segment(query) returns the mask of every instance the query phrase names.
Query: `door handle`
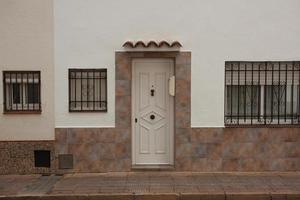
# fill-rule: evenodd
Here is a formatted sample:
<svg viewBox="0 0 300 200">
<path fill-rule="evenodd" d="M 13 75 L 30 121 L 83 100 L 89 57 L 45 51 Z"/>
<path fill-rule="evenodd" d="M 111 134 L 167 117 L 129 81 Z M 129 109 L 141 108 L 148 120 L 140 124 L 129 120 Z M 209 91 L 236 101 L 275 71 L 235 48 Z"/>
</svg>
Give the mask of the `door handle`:
<svg viewBox="0 0 300 200">
<path fill-rule="evenodd" d="M 151 114 L 153 115 L 150 115 L 150 119 L 153 120 L 155 119 L 155 115 Z"/>
</svg>

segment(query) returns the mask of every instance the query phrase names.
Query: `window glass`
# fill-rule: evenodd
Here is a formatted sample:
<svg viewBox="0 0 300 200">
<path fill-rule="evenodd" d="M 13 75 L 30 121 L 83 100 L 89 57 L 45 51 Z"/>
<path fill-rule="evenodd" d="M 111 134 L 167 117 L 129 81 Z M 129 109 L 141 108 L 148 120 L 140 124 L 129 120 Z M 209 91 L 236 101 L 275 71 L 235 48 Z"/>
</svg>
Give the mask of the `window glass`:
<svg viewBox="0 0 300 200">
<path fill-rule="evenodd" d="M 19 88 L 21 88 L 21 84 L 15 83 L 13 84 L 12 85 L 13 101 L 14 104 L 18 104 L 21 103 L 20 96 L 21 98 L 20 93 L 21 89 Z"/>
<path fill-rule="evenodd" d="M 260 91 L 260 87 L 258 86 L 249 86 L 241 85 L 239 86 L 227 86 L 227 114 L 231 113 L 235 116 L 249 117 L 254 115 L 258 115 L 259 111 L 259 104 L 260 102 L 258 98 L 259 96 Z"/>
<path fill-rule="evenodd" d="M 29 83 L 31 84 L 27 84 L 27 94 L 28 98 L 26 99 L 27 101 L 27 103 L 38 103 L 39 99 L 39 93 L 38 95 L 39 89 L 39 85 L 35 83 Z"/>
</svg>

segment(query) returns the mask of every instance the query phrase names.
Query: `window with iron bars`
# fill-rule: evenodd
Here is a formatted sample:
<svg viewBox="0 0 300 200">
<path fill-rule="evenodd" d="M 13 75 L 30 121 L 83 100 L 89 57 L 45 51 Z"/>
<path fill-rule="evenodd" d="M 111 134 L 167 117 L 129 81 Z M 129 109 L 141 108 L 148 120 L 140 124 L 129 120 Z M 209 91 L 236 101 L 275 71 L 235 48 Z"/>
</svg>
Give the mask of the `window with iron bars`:
<svg viewBox="0 0 300 200">
<path fill-rule="evenodd" d="M 40 93 L 41 80 L 40 71 L 3 71 L 3 80 L 4 102 L 4 113 L 21 112 L 27 113 L 28 112 L 41 112 L 41 91 Z"/>
<path fill-rule="evenodd" d="M 69 69 L 69 112 L 107 112 L 107 69 Z"/>
<path fill-rule="evenodd" d="M 300 62 L 225 62 L 225 125 L 251 125 L 255 124 L 268 125 L 300 125 L 300 89 L 299 85 L 300 75 Z"/>
</svg>

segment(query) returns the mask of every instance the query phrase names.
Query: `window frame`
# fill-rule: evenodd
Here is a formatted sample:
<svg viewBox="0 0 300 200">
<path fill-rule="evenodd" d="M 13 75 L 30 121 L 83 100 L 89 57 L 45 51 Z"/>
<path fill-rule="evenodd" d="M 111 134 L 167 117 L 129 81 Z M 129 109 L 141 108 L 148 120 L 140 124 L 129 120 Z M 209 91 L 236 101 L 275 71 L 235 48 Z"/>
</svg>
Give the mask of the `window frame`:
<svg viewBox="0 0 300 200">
<path fill-rule="evenodd" d="M 108 95 L 107 74 L 107 68 L 69 68 L 68 71 L 68 108 L 70 113 L 100 113 L 107 112 L 108 110 Z M 99 103 L 101 104 L 101 102 L 105 103 L 105 109 L 98 110 L 92 109 L 83 109 L 83 105 L 81 108 L 82 109 L 76 109 L 76 110 L 71 108 L 71 103 L 74 102 L 74 101 L 71 100 L 71 89 L 72 91 L 71 83 L 72 85 L 71 80 L 72 80 L 71 75 L 72 72 L 80 72 L 82 76 L 82 73 L 87 73 L 91 72 L 96 73 L 100 73 L 100 79 L 99 77 L 100 82 L 99 83 L 99 87 L 101 87 L 101 80 L 103 79 L 105 84 L 105 92 L 104 94 L 105 98 L 102 102 L 101 99 L 101 92 L 100 95 L 100 99 Z M 106 78 L 101 78 L 101 73 L 102 73 L 105 72 L 105 77 Z M 95 105 L 95 101 L 87 101 L 89 104 L 89 102 L 93 102 Z M 75 97 L 75 104 L 77 102 Z M 79 102 L 82 104 L 82 101 L 77 101 Z M 77 78 L 80 80 L 83 78 Z M 92 89 L 95 90 L 95 89 L 96 88 Z M 88 73 L 87 76 L 88 78 Z"/>
<path fill-rule="evenodd" d="M 224 126 L 227 127 L 300 127 L 300 61 L 225 61 L 224 88 Z M 236 117 L 234 112 L 228 111 L 228 86 L 239 86 L 237 85 L 250 86 L 259 86 L 260 90 L 259 97 L 259 114 L 253 113 L 254 115 L 245 121 L 243 115 L 238 113 Z M 285 112 L 281 114 L 282 108 L 278 105 L 280 111 L 274 110 L 273 116 L 270 117 L 267 113 L 266 107 L 271 106 L 265 101 L 268 100 L 266 91 L 268 86 L 274 88 L 284 86 L 285 86 L 284 95 Z M 232 78 L 234 72 L 233 64 L 238 64 L 238 72 L 234 75 L 237 79 Z M 256 64 L 258 73 L 256 82 L 253 80 L 255 68 L 252 67 Z M 273 74 L 277 71 L 277 75 L 279 79 L 277 82 L 273 80 Z M 270 71 L 272 74 L 272 82 L 268 81 Z M 281 74 L 286 76 L 280 79 Z M 250 73 L 250 77 L 252 80 L 247 79 Z M 278 69 L 273 68 L 277 64 Z M 272 66 L 272 70 L 269 70 L 269 66 Z M 289 91 L 293 91 L 291 97 Z M 240 66 L 244 66 L 241 71 Z M 286 81 L 283 85 L 281 81 Z M 262 64 L 265 68 L 261 69 Z M 281 66 L 285 66 L 286 67 L 281 69 Z M 292 74 L 292 76 L 288 78 L 287 77 Z M 291 107 L 293 111 L 288 109 Z M 243 124 L 240 120 L 244 120 Z M 281 103 L 278 97 L 278 102 Z M 229 79 L 230 84 L 227 83 Z M 261 72 L 264 75 L 260 75 Z M 276 78 L 274 74 L 274 80 Z M 242 76 L 245 76 L 244 80 Z M 246 79 L 246 74 L 248 73 Z M 277 96 L 273 94 L 272 96 Z M 247 67 L 251 66 L 251 68 Z"/>
<path fill-rule="evenodd" d="M 42 111 L 41 96 L 41 71 L 37 70 L 4 70 L 3 72 L 2 70 L 3 86 L 3 113 L 6 114 L 40 114 Z M 33 77 L 33 84 L 38 84 L 37 85 L 38 90 L 37 88 L 38 93 L 37 96 L 38 100 L 37 103 L 30 103 L 26 102 L 26 92 L 28 85 L 32 83 L 23 82 L 25 78 L 26 79 L 28 80 L 28 75 L 30 75 L 30 73 Z M 14 91 L 13 93 L 14 88 L 13 84 L 18 84 L 20 88 L 19 91 L 20 103 L 13 103 L 14 99 L 9 99 L 12 103 L 11 108 L 8 109 L 7 100 L 8 98 L 14 98 Z M 11 77 L 13 75 L 17 76 L 15 78 L 16 82 L 14 83 L 11 82 L 12 80 Z M 6 77 L 7 73 L 10 77 L 10 82 L 7 82 L 6 81 Z M 10 97 L 7 96 L 7 90 L 11 90 L 11 94 Z M 21 74 L 21 82 L 17 82 L 19 74 Z M 26 78 L 22 76 L 27 73 Z M 34 83 L 34 80 L 38 80 L 38 82 Z M 37 78 L 34 77 L 37 76 Z"/>
</svg>

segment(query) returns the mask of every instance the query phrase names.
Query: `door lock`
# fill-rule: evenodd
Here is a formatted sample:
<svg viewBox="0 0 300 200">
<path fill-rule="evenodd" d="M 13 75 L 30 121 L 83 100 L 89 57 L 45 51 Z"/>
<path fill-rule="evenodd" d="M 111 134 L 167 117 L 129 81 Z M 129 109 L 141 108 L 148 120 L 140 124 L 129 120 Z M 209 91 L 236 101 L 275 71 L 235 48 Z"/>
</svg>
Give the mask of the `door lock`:
<svg viewBox="0 0 300 200">
<path fill-rule="evenodd" d="M 153 89 L 151 89 L 150 92 L 151 92 L 151 96 L 155 96 L 154 95 L 155 90 Z"/>
</svg>

